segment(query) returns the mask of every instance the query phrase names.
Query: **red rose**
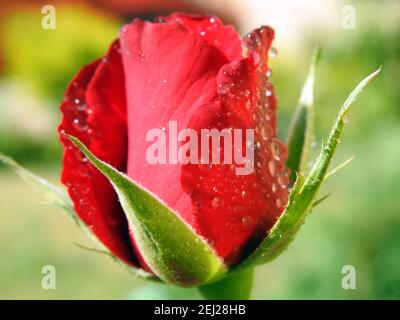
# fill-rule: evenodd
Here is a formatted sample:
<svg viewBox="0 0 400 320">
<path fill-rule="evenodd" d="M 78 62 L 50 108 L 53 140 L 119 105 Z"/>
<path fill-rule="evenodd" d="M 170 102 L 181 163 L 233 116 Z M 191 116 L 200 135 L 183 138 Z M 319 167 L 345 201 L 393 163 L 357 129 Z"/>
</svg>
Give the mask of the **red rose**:
<svg viewBox="0 0 400 320">
<path fill-rule="evenodd" d="M 189 225 L 200 236 L 205 239 L 227 265 L 232 266 L 243 260 L 261 242 L 282 212 L 287 200 L 288 171 L 284 165 L 287 155 L 286 148 L 276 137 L 276 102 L 271 85 L 268 81 L 268 55 L 274 35 L 272 28 L 265 27 L 252 31 L 242 41 L 232 26 L 224 26 L 216 17 L 200 17 L 175 14 L 153 23 L 137 19 L 122 28 L 119 39 L 114 42 L 105 57 L 82 68 L 68 87 L 61 108 L 63 115 L 59 130 L 64 149 L 62 181 L 67 187 L 77 213 L 96 235 L 114 254 L 127 263 L 151 271 L 138 248 L 115 191 L 109 182 L 72 144 L 63 134 L 67 133 L 78 138 L 98 157 L 111 165 L 154 194 Z M 255 129 L 254 169 L 250 175 L 236 175 L 235 164 L 150 164 L 145 157 L 150 143 L 145 137 L 152 128 L 168 128 L 169 121 L 176 121 L 178 130 L 189 128 L 199 133 L 201 129 Z M 243 48 L 247 48 L 247 53 L 243 56 Z M 171 133 L 166 132 L 167 140 Z"/>
</svg>

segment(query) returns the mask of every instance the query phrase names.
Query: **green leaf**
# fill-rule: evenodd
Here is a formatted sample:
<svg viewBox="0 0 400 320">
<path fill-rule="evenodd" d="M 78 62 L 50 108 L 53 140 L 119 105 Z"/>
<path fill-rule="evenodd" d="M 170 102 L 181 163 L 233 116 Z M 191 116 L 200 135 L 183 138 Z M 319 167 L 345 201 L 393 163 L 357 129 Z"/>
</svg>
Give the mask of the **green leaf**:
<svg viewBox="0 0 400 320">
<path fill-rule="evenodd" d="M 47 204 L 63 210 L 61 211 L 65 213 L 81 228 L 92 242 L 97 246 L 104 247 L 87 227 L 79 218 L 74 210 L 72 203 L 67 194 L 60 188 L 54 185 L 24 168 L 11 158 L 1 153 L 0 154 L 0 161 L 14 171 L 22 180 L 33 188 L 45 195 Z M 121 265 L 127 270 L 137 276 L 148 279 L 155 279 L 155 277 L 149 273 L 124 263 L 113 254 L 106 249 L 105 250 L 94 248 L 92 251 L 104 253 L 111 257 L 116 262 Z M 81 248 L 84 247 L 80 245 Z"/>
<path fill-rule="evenodd" d="M 350 94 L 341 108 L 332 128 L 329 136 L 327 140 L 323 145 L 320 154 L 310 172 L 305 179 L 299 174 L 289 197 L 288 203 L 280 218 L 257 249 L 237 268 L 237 272 L 245 268 L 270 261 L 282 253 L 293 239 L 300 228 L 315 202 L 315 198 L 320 187 L 325 177 L 341 135 L 343 127 L 346 121 L 350 105 L 354 102 L 364 87 L 380 72 L 381 67 L 360 82 L 356 88 Z"/>
<path fill-rule="evenodd" d="M 309 72 L 301 93 L 298 104 L 294 113 L 290 124 L 286 141 L 289 151 L 289 156 L 285 164 L 291 169 L 291 180 L 294 181 L 296 176 L 296 172 L 304 173 L 307 169 L 314 131 L 314 93 L 315 75 L 320 56 L 321 48 L 319 43 L 315 48 L 313 53 Z"/>
<path fill-rule="evenodd" d="M 203 297 L 209 300 L 246 300 L 250 298 L 251 293 L 253 286 L 253 279 L 254 269 L 250 269 L 225 277 L 217 282 L 202 286 L 199 287 L 199 290 Z"/>
<path fill-rule="evenodd" d="M 63 190 L 56 186 L 50 183 L 46 180 L 34 174 L 21 166 L 15 161 L 11 158 L 1 153 L 0 154 L 0 161 L 11 169 L 26 183 L 38 191 L 43 193 L 46 198 L 46 203 L 50 205 L 63 210 L 76 224 L 80 225 L 81 222 L 76 215 L 71 201 L 68 196 Z"/>
<path fill-rule="evenodd" d="M 68 136 L 73 143 L 80 149 L 96 168 L 109 179 L 118 195 L 140 251 L 148 264 L 159 277 L 166 282 L 181 286 L 196 286 L 210 282 L 224 274 L 227 270 L 221 259 L 217 257 L 211 248 L 202 238 L 198 237 L 191 228 L 155 196 L 145 190 L 122 173 L 97 158 L 76 138 Z"/>
</svg>

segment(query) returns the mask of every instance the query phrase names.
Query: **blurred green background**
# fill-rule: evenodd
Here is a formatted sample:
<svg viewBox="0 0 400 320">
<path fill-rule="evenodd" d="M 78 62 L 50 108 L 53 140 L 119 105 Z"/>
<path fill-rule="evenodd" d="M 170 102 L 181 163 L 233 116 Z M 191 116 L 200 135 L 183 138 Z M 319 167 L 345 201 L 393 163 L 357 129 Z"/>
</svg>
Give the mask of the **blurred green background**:
<svg viewBox="0 0 400 320">
<path fill-rule="evenodd" d="M 398 194 L 400 177 L 400 1 L 305 1 L 300 10 L 292 7 L 294 1 L 283 1 L 286 7 L 271 1 L 212 1 L 160 1 L 98 1 L 52 1 L 57 13 L 57 30 L 41 29 L 41 7 L 51 1 L 2 1 L 0 11 L 0 151 L 13 157 L 26 167 L 56 183 L 59 179 L 61 154 L 55 130 L 60 118 L 58 106 L 67 83 L 82 65 L 102 56 L 123 22 L 135 16 L 148 17 L 178 9 L 215 13 L 236 24 L 243 35 L 254 22 L 270 24 L 277 29 L 278 57 L 272 61 L 273 78 L 279 101 L 279 130 L 283 138 L 307 71 L 312 49 L 318 40 L 324 46 L 316 84 L 316 153 L 322 139 L 326 135 L 340 105 L 359 80 L 383 64 L 382 73 L 365 91 L 354 106 L 335 160 L 336 165 L 355 154 L 355 159 L 326 183 L 321 194 L 332 193 L 330 197 L 316 208 L 289 249 L 275 261 L 257 269 L 253 299 L 400 299 L 400 198 Z M 0 165 L 0 299 L 105 298 L 109 299 L 184 298 L 198 298 L 194 290 L 173 289 L 163 285 L 150 284 L 135 278 L 106 256 L 81 249 L 75 243 L 91 246 L 84 235 L 58 211 L 40 204 L 41 198 L 4 167 Z M 41 286 L 43 265 L 55 265 L 57 272 L 57 290 L 44 290 Z M 342 268 L 352 264 L 357 270 L 357 290 L 345 290 L 341 288 Z M 354 5 L 356 16 L 356 29 L 343 29 L 343 5 Z"/>
</svg>

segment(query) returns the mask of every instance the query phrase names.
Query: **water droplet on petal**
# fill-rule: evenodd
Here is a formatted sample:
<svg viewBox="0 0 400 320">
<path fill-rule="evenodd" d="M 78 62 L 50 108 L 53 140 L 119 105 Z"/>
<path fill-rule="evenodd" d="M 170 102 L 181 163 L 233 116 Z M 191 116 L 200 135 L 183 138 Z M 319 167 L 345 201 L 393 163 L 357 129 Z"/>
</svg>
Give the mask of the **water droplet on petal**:
<svg viewBox="0 0 400 320">
<path fill-rule="evenodd" d="M 269 160 L 268 166 L 270 173 L 273 176 L 275 176 L 276 172 L 276 166 L 274 161 L 272 159 L 270 162 Z"/>
<path fill-rule="evenodd" d="M 275 139 L 271 141 L 271 151 L 274 158 L 278 161 L 281 159 L 282 153 L 284 147 L 282 146 L 281 142 Z"/>
<path fill-rule="evenodd" d="M 280 185 L 282 188 L 286 188 L 289 185 L 290 181 L 289 177 L 286 175 L 280 175 L 277 180 Z"/>
<path fill-rule="evenodd" d="M 248 216 L 243 216 L 241 219 L 241 221 L 244 226 L 248 225 L 251 221 L 251 218 Z"/>
<path fill-rule="evenodd" d="M 271 47 L 269 50 L 269 57 L 272 58 L 276 58 L 278 53 L 276 48 L 275 47 Z"/>
<path fill-rule="evenodd" d="M 84 120 L 77 118 L 76 117 L 73 121 L 73 124 L 75 128 L 79 131 L 86 131 L 88 129 L 88 125 Z"/>
<path fill-rule="evenodd" d="M 228 93 L 229 93 L 230 89 L 229 85 L 225 84 L 227 83 L 222 84 L 220 83 L 217 88 L 218 94 L 224 95 Z"/>
<path fill-rule="evenodd" d="M 214 197 L 212 201 L 211 202 L 211 203 L 214 208 L 218 208 L 222 206 L 223 202 L 219 197 Z"/>
<path fill-rule="evenodd" d="M 79 200 L 79 204 L 85 206 L 83 205 L 87 205 L 89 202 L 87 198 L 80 198 Z"/>
<path fill-rule="evenodd" d="M 86 103 L 80 103 L 76 105 L 77 110 L 80 111 L 84 111 L 88 108 L 87 107 Z"/>
<path fill-rule="evenodd" d="M 272 130 L 271 126 L 267 125 L 261 127 L 261 135 L 263 139 L 263 140 L 267 140 L 268 138 L 272 136 L 273 133 Z"/>
</svg>

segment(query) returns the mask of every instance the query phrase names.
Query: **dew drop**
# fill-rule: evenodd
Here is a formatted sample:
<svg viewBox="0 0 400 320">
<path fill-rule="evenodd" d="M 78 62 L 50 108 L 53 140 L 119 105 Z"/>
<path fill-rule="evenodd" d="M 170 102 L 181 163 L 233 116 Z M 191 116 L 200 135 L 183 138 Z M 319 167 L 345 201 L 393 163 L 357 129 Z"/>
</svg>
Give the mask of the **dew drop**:
<svg viewBox="0 0 400 320">
<path fill-rule="evenodd" d="M 80 198 L 79 200 L 79 204 L 83 206 L 88 204 L 89 202 L 87 198 Z"/>
<path fill-rule="evenodd" d="M 273 193 L 276 193 L 277 191 L 277 187 L 276 183 L 272 183 L 271 188 Z"/>
<path fill-rule="evenodd" d="M 204 32 L 206 31 L 200 31 L 200 36 L 204 37 L 206 33 Z"/>
<path fill-rule="evenodd" d="M 280 142 L 274 139 L 271 144 L 271 151 L 274 158 L 278 161 L 281 159 L 281 155 L 282 149 L 281 151 L 281 146 Z"/>
<path fill-rule="evenodd" d="M 272 134 L 272 128 L 268 125 L 266 125 L 261 127 L 261 135 L 263 139 L 263 140 L 267 140 Z"/>
<path fill-rule="evenodd" d="M 268 68 L 266 73 L 266 77 L 268 77 L 268 78 L 272 76 L 272 69 Z"/>
<path fill-rule="evenodd" d="M 277 180 L 279 184 L 280 184 L 282 188 L 286 188 L 289 184 L 290 180 L 288 176 L 286 175 L 280 175 Z"/>
<path fill-rule="evenodd" d="M 223 201 L 218 197 L 214 197 L 212 201 L 211 202 L 211 203 L 214 208 L 218 208 L 222 206 L 223 205 Z"/>
<path fill-rule="evenodd" d="M 272 159 L 270 162 L 269 160 L 268 166 L 270 173 L 273 176 L 275 176 L 276 172 L 276 166 L 274 161 Z"/>
<path fill-rule="evenodd" d="M 272 95 L 272 91 L 269 89 L 267 89 L 265 93 L 267 97 L 271 97 Z"/>
<path fill-rule="evenodd" d="M 87 186 L 83 186 L 80 188 L 80 192 L 83 194 L 86 194 L 90 192 L 90 188 Z"/>
<path fill-rule="evenodd" d="M 80 104 L 76 104 L 76 107 L 78 111 L 84 111 L 88 108 L 87 107 L 86 103 L 78 103 Z"/>
<path fill-rule="evenodd" d="M 345 124 L 349 122 L 349 118 L 350 118 L 349 114 L 345 114 L 343 118 L 343 123 L 345 123 Z"/>
<path fill-rule="evenodd" d="M 218 86 L 218 90 L 217 90 L 219 94 L 223 95 L 228 93 L 230 89 L 229 86 L 230 85 L 224 84 L 219 84 Z"/>
<path fill-rule="evenodd" d="M 273 114 L 271 110 L 269 109 L 268 109 L 265 115 L 265 119 L 268 121 L 269 121 L 273 118 Z"/>
<path fill-rule="evenodd" d="M 243 216 L 241 219 L 242 224 L 245 226 L 249 224 L 251 220 L 251 218 L 247 216 Z"/>
<path fill-rule="evenodd" d="M 76 118 L 73 120 L 73 124 L 75 128 L 79 131 L 86 131 L 88 128 L 87 122 L 86 124 L 83 120 Z"/>
<path fill-rule="evenodd" d="M 281 199 L 276 199 L 276 204 L 277 208 L 281 208 L 282 207 L 282 203 Z"/>
<path fill-rule="evenodd" d="M 276 58 L 278 53 L 276 48 L 275 47 L 271 47 L 269 50 L 269 57 L 272 58 Z"/>
</svg>

